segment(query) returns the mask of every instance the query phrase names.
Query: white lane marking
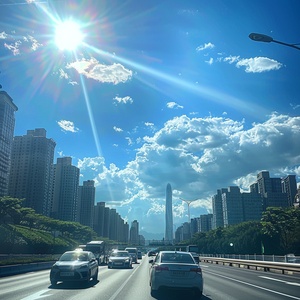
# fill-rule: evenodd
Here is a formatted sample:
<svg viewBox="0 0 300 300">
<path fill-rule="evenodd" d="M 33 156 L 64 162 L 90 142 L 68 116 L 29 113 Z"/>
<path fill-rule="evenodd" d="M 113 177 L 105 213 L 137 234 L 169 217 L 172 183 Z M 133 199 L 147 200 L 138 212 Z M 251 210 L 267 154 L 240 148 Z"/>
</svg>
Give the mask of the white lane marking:
<svg viewBox="0 0 300 300">
<path fill-rule="evenodd" d="M 258 277 L 266 279 L 280 282 L 285 283 L 291 285 L 300 286 L 300 283 L 295 282 L 291 282 L 287 281 L 274 278 L 265 276 L 260 276 Z"/>
<path fill-rule="evenodd" d="M 213 274 L 217 276 L 225 278 L 229 280 L 244 284 L 250 286 L 263 290 L 268 291 L 268 292 L 280 295 L 293 299 L 300 300 L 300 298 L 290 295 L 279 292 L 262 287 L 242 281 L 235 279 L 222 275 L 212 272 L 208 272 L 211 274 Z"/>
<path fill-rule="evenodd" d="M 131 274 L 127 279 L 120 287 L 112 296 L 112 297 L 109 298 L 109 300 L 114 300 L 118 295 L 127 283 L 138 269 L 140 267 L 140 263 L 138 266 L 139 267 L 134 268 L 133 272 Z"/>
<path fill-rule="evenodd" d="M 47 292 L 49 292 L 49 289 L 45 289 L 47 290 L 42 290 L 34 294 L 33 294 L 21 299 L 22 300 L 32 300 L 41 299 L 49 296 L 51 295 L 41 295 Z"/>
</svg>

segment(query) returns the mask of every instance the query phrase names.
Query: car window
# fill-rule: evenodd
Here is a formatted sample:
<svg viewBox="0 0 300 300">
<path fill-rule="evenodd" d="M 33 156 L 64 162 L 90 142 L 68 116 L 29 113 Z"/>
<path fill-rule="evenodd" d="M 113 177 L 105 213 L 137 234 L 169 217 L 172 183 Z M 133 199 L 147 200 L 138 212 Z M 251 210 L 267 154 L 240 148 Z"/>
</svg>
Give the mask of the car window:
<svg viewBox="0 0 300 300">
<path fill-rule="evenodd" d="M 165 262 L 174 263 L 191 263 L 191 264 L 195 263 L 193 259 L 189 254 L 185 254 L 169 253 L 163 253 L 161 257 L 161 262 L 167 263 Z"/>
<path fill-rule="evenodd" d="M 59 260 L 62 261 L 74 261 L 78 260 L 83 261 L 88 261 L 88 255 L 87 253 L 75 252 L 70 252 L 68 253 L 64 253 Z"/>
</svg>

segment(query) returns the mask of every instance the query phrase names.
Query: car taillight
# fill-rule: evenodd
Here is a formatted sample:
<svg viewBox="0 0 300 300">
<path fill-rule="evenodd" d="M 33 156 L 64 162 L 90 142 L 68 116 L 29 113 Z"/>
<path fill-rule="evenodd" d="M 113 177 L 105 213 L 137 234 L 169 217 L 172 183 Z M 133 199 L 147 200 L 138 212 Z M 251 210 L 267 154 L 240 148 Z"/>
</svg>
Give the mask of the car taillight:
<svg viewBox="0 0 300 300">
<path fill-rule="evenodd" d="M 202 272 L 201 268 L 191 268 L 190 271 L 193 272 L 201 274 Z"/>
<path fill-rule="evenodd" d="M 162 266 L 155 266 L 155 270 L 156 272 L 169 271 L 169 268 L 165 266 L 164 267 Z"/>
</svg>

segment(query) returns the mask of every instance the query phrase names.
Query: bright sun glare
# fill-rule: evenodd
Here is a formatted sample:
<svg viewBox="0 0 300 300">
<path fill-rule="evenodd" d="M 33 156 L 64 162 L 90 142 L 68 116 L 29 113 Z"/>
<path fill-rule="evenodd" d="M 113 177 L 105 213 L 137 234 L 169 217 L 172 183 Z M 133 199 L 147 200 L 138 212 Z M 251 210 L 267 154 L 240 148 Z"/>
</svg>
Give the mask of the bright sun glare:
<svg viewBox="0 0 300 300">
<path fill-rule="evenodd" d="M 77 46 L 82 42 L 83 36 L 80 30 L 80 28 L 78 24 L 72 21 L 67 21 L 59 24 L 56 28 L 55 38 L 55 42 L 59 49 L 64 50 L 75 50 Z"/>
</svg>

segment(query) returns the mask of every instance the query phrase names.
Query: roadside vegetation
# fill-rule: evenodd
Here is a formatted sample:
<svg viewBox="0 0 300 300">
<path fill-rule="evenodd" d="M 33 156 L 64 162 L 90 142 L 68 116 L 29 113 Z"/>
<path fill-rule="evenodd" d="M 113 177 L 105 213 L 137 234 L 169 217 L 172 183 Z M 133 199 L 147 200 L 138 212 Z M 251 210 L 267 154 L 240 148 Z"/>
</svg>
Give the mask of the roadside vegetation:
<svg viewBox="0 0 300 300">
<path fill-rule="evenodd" d="M 36 213 L 33 209 L 24 207 L 22 205 L 23 200 L 9 197 L 0 197 L 0 242 L 1 240 L 0 254 L 32 254 L 32 257 L 26 256 L 10 259 L 0 260 L 0 265 L 11 263 L 24 263 L 36 261 L 46 261 L 53 260 L 53 255 L 62 253 L 68 250 L 72 250 L 80 244 L 83 244 L 91 240 L 98 239 L 97 235 L 90 227 L 81 225 L 80 223 L 63 221 L 50 218 Z M 44 254 L 40 258 L 38 254 Z"/>
<path fill-rule="evenodd" d="M 245 222 L 223 228 L 220 227 L 212 231 L 196 233 L 191 240 L 183 242 L 183 245 L 194 244 L 199 247 L 200 253 L 213 254 L 255 254 L 278 255 L 284 255 L 290 253 L 294 253 L 300 256 L 300 209 L 290 208 L 270 207 L 264 212 L 261 221 L 253 221 Z"/>
<path fill-rule="evenodd" d="M 0 197 L 0 239 L 1 243 L 0 252 L 0 259 L 2 254 L 23 254 L 23 256 L 9 260 L 0 260 L 0 265 L 10 263 L 26 263 L 36 261 L 46 261 L 53 260 L 53 257 L 68 250 L 72 250 L 78 246 L 92 240 L 105 240 L 112 243 L 114 242 L 97 236 L 96 232 L 89 227 L 76 222 L 70 222 L 53 219 L 36 213 L 33 209 L 24 207 L 22 205 L 23 200 L 9 197 Z M 264 212 L 261 220 L 246 222 L 224 228 L 220 227 L 212 231 L 196 233 L 191 240 L 182 242 L 181 245 L 194 244 L 198 246 L 201 253 L 212 254 L 249 254 L 284 255 L 288 253 L 294 253 L 300 256 L 300 209 L 290 208 L 280 208 L 270 207 Z M 31 253 L 32 257 L 24 256 Z"/>
</svg>

